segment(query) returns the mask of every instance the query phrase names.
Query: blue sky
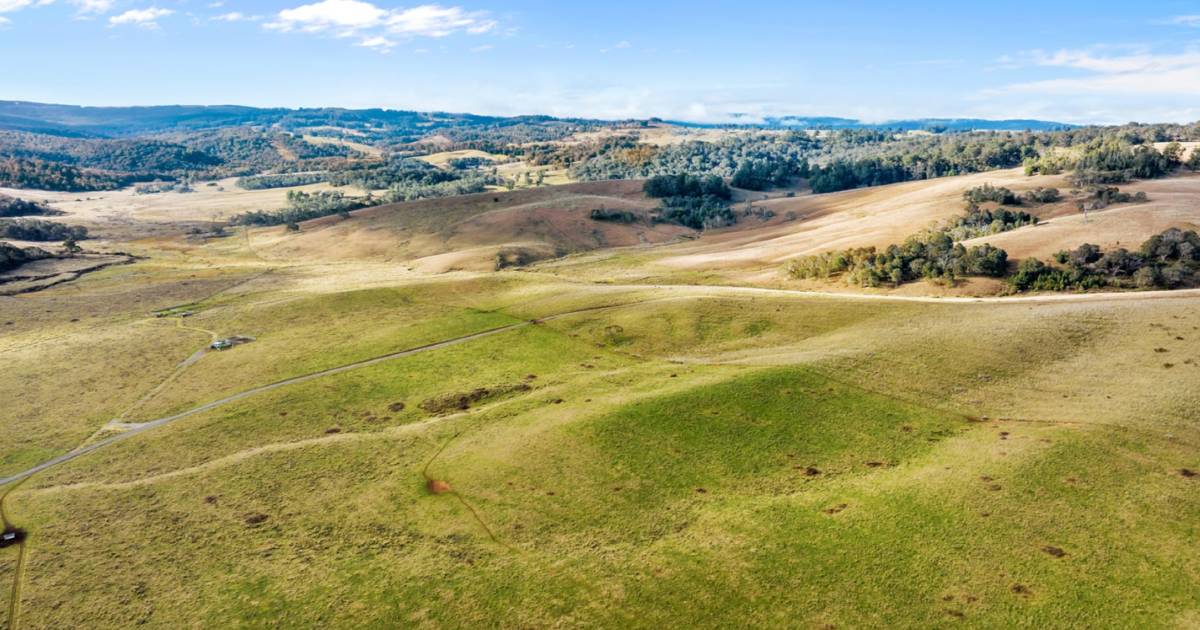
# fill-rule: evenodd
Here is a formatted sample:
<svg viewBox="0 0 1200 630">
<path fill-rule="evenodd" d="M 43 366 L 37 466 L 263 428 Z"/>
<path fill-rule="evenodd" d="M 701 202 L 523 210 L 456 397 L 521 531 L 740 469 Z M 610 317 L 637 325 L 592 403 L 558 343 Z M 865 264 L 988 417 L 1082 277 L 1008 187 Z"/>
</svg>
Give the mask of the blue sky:
<svg viewBox="0 0 1200 630">
<path fill-rule="evenodd" d="M 577 2 L 466 0 L 427 4 L 368 0 L 0 0 L 0 99 L 99 105 L 232 103 L 265 106 L 345 106 L 614 118 L 655 116 L 719 123 L 733 115 L 828 115 L 877 120 L 917 117 L 1041 118 L 1068 122 L 1191 121 L 1200 119 L 1200 2 L 1060 2 L 1017 5 L 1005 2 L 882 2 L 725 2 L 698 0 Z"/>
</svg>

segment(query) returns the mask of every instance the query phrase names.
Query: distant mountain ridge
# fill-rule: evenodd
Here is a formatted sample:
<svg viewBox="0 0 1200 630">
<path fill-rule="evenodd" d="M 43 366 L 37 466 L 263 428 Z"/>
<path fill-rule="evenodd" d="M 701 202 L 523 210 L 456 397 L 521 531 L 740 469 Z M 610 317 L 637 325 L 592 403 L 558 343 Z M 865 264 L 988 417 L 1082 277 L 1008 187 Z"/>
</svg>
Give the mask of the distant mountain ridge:
<svg viewBox="0 0 1200 630">
<path fill-rule="evenodd" d="M 0 101 L 0 129 L 77 137 L 119 137 L 150 133 L 197 130 L 247 125 L 299 128 L 325 125 L 364 128 L 418 129 L 429 130 L 444 126 L 501 126 L 555 122 L 606 124 L 621 122 L 579 118 L 563 119 L 539 115 L 504 117 L 457 113 L 378 109 L 312 108 L 261 108 L 232 105 L 197 106 L 181 105 L 115 107 L 97 107 L 39 103 L 22 101 Z M 869 123 L 849 118 L 788 116 L 759 119 L 745 116 L 745 122 L 739 122 L 737 116 L 729 124 L 712 124 L 683 121 L 663 121 L 687 127 L 736 127 L 778 129 L 844 129 L 851 128 L 950 131 L 990 130 L 1001 131 L 1045 131 L 1071 128 L 1075 125 L 1049 121 L 1019 119 L 1015 120 L 949 119 L 930 118 Z"/>
<path fill-rule="evenodd" d="M 730 122 L 719 124 L 692 123 L 685 121 L 670 121 L 674 124 L 695 127 L 720 128 L 725 127 L 740 127 L 778 129 L 881 129 L 911 131 L 957 132 L 966 131 L 1054 131 L 1079 127 L 1072 124 L 1032 119 L 1014 119 L 996 120 L 972 118 L 936 118 L 902 119 L 877 122 L 866 122 L 855 119 L 836 117 L 818 117 L 790 116 L 761 118 L 745 116 L 746 122 L 740 122 L 736 115 Z"/>
</svg>

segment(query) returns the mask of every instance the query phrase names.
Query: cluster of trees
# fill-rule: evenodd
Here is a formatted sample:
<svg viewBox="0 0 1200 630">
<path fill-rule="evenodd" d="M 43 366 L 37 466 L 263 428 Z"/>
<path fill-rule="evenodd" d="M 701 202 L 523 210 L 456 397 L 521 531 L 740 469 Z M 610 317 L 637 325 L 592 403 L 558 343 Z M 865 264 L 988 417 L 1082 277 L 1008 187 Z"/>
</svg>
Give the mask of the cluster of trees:
<svg viewBox="0 0 1200 630">
<path fill-rule="evenodd" d="M 1106 252 L 1094 244 L 1085 244 L 1073 250 L 1058 252 L 1053 259 L 1060 267 L 1033 258 L 1023 260 L 1009 281 L 1015 291 L 1056 291 L 1093 289 L 1108 286 L 1132 288 L 1176 288 L 1194 285 L 1200 274 L 1200 236 L 1194 231 L 1171 228 L 1146 240 L 1138 250 L 1133 252 L 1120 248 Z"/>
<path fill-rule="evenodd" d="M 0 217 L 48 216 L 61 215 L 63 213 L 44 204 L 0 194 Z"/>
<path fill-rule="evenodd" d="M 638 220 L 638 216 L 633 212 L 625 210 L 621 210 L 602 208 L 592 209 L 589 216 L 592 220 L 630 224 L 634 223 Z"/>
<path fill-rule="evenodd" d="M 791 261 L 788 266 L 788 274 L 799 279 L 844 276 L 848 282 L 866 287 L 874 287 L 889 284 L 895 286 L 906 282 L 924 278 L 952 281 L 964 276 L 979 276 L 1002 277 L 1007 273 L 1007 253 L 1003 250 L 987 245 L 968 248 L 956 242 L 945 231 L 933 231 L 911 237 L 900 245 L 892 245 L 880 252 L 874 247 L 848 249 L 805 257 Z"/>
<path fill-rule="evenodd" d="M 350 211 L 373 205 L 377 202 L 370 198 L 348 197 L 338 191 L 320 191 L 312 193 L 292 190 L 287 193 L 288 207 L 274 211 L 252 211 L 235 216 L 232 220 L 235 224 L 258 226 L 297 224 L 302 221 L 333 215 L 349 216 Z"/>
<path fill-rule="evenodd" d="M 976 206 L 983 203 L 992 202 L 1003 205 L 1018 205 L 1022 202 L 1019 197 L 1009 189 L 1005 187 L 994 187 L 990 183 L 986 183 L 981 186 L 974 187 L 964 192 L 963 197 L 966 202 L 971 206 Z"/>
<path fill-rule="evenodd" d="M 498 181 L 495 177 L 481 174 L 472 174 L 460 178 L 442 181 L 430 184 L 419 181 L 403 181 L 392 184 L 383 196 L 384 202 L 391 203 L 429 198 L 436 198 L 478 193 L 486 191 L 489 185 L 493 185 Z"/>
<path fill-rule="evenodd" d="M 330 184 L 337 186 L 353 185 L 364 190 L 384 190 L 396 185 L 406 185 L 428 186 L 461 179 L 462 174 L 438 168 L 424 161 L 409 159 L 394 159 L 389 161 L 351 163 L 334 169 L 328 173 L 327 180 Z"/>
<path fill-rule="evenodd" d="M 953 240 L 958 241 L 1007 231 L 1021 227 L 1038 224 L 1038 218 L 1026 212 L 1002 207 L 1006 205 L 1020 205 L 1024 203 L 1043 203 L 1055 201 L 1059 198 L 1059 190 L 1051 188 L 1040 188 L 1018 195 L 1006 187 L 996 187 L 986 183 L 984 185 L 972 188 L 964 192 L 963 197 L 966 203 L 965 212 L 943 227 Z M 984 208 L 979 204 L 998 203 L 999 207 L 992 209 Z"/>
<path fill-rule="evenodd" d="M 694 197 L 712 196 L 728 201 L 731 197 L 731 189 L 720 176 L 710 175 L 702 177 L 684 173 L 675 175 L 662 175 L 649 178 L 643 185 L 643 192 L 651 198 Z"/>
<path fill-rule="evenodd" d="M 453 158 L 447 161 L 447 165 L 451 168 L 457 170 L 470 170 L 492 165 L 494 161 L 485 157 L 465 157 L 461 158 Z"/>
<path fill-rule="evenodd" d="M 327 180 L 327 174 L 322 172 L 310 173 L 290 173 L 249 176 L 238 178 L 237 185 L 241 188 L 247 190 L 258 190 L 300 186 L 323 182 Z"/>
<path fill-rule="evenodd" d="M 0 236 L 17 240 L 47 242 L 52 241 L 83 240 L 87 238 L 88 232 L 85 227 L 68 225 L 37 219 L 16 219 L 0 221 Z"/>
<path fill-rule="evenodd" d="M 1132 194 L 1120 191 L 1119 187 L 1111 186 L 1093 186 L 1089 188 L 1087 197 L 1079 202 L 1081 209 L 1096 210 L 1104 209 L 1110 205 L 1117 203 L 1144 202 L 1148 199 L 1144 192 L 1139 192 Z"/>
<path fill-rule="evenodd" d="M 53 255 L 46 251 L 39 248 L 30 247 L 28 248 L 20 248 L 4 242 L 0 242 L 0 271 L 6 271 L 17 268 L 28 262 L 53 257 Z"/>
<path fill-rule="evenodd" d="M 684 173 L 676 175 L 663 175 L 652 177 L 645 182 L 643 190 L 647 196 L 662 200 L 655 220 L 679 224 L 699 230 L 722 227 L 736 223 L 736 216 L 729 206 L 732 191 L 722 178 L 712 175 L 700 177 Z"/>
<path fill-rule="evenodd" d="M 1061 198 L 1061 194 L 1059 190 L 1055 188 L 1045 187 L 1038 187 L 1025 192 L 1021 196 L 1022 203 L 1044 204 L 1058 202 Z"/>
<path fill-rule="evenodd" d="M 734 224 L 737 218 L 727 201 L 712 195 L 686 196 L 669 197 L 664 199 L 656 219 L 662 222 L 673 223 L 699 230 L 714 229 Z"/>
<path fill-rule="evenodd" d="M 732 177 L 731 183 L 733 187 L 757 191 L 768 190 L 772 188 L 786 186 L 798 177 L 806 177 L 809 173 L 809 166 L 807 161 L 795 162 L 791 160 L 769 161 L 756 159 L 747 161 L 742 163 Z"/>
<path fill-rule="evenodd" d="M 956 241 L 1004 232 L 1021 227 L 1038 224 L 1038 218 L 1026 212 L 1007 209 L 1002 207 L 990 210 L 971 205 L 967 212 L 959 217 L 945 229 L 952 239 Z"/>
</svg>

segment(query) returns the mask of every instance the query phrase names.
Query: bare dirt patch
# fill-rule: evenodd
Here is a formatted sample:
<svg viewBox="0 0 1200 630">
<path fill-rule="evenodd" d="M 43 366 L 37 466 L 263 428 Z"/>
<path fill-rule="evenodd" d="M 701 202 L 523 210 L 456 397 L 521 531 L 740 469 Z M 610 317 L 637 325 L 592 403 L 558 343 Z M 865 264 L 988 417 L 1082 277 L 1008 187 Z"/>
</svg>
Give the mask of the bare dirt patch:
<svg viewBox="0 0 1200 630">
<path fill-rule="evenodd" d="M 243 520 L 247 525 L 254 526 L 259 525 L 269 520 L 269 516 L 261 513 L 252 513 L 244 516 Z"/>
<path fill-rule="evenodd" d="M 1051 556 L 1057 558 L 1061 558 L 1067 555 L 1065 550 L 1055 546 L 1047 545 L 1042 548 L 1042 551 Z"/>
<path fill-rule="evenodd" d="M 517 383 L 492 387 L 481 387 L 470 391 L 444 394 L 426 400 L 420 403 L 419 407 L 429 413 L 438 415 L 466 410 L 476 403 L 513 393 L 529 391 L 533 389 L 526 383 Z"/>
</svg>

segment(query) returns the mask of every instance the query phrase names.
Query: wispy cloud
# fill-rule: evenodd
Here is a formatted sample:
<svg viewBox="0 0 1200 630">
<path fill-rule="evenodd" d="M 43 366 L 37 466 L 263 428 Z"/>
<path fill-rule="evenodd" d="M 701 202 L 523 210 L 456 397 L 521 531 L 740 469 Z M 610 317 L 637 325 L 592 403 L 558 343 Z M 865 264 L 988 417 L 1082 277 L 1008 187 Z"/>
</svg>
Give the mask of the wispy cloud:
<svg viewBox="0 0 1200 630">
<path fill-rule="evenodd" d="M 628 41 L 622 40 L 612 45 L 612 46 L 600 49 L 599 53 L 607 53 L 613 50 L 619 50 L 632 48 L 632 44 Z"/>
<path fill-rule="evenodd" d="M 1013 93 L 1066 94 L 1103 94 L 1128 96 L 1163 95 L 1200 95 L 1200 49 L 1167 54 L 1142 51 L 1115 54 L 1102 54 L 1092 50 L 1060 50 L 1055 52 L 1033 51 L 1021 57 L 1022 63 L 1009 64 L 1063 69 L 1084 72 L 1083 76 L 1073 76 L 1016 83 L 986 91 L 990 94 Z"/>
<path fill-rule="evenodd" d="M 14 12 L 30 6 L 50 4 L 44 0 L 0 0 L 0 13 L 5 13 Z"/>
<path fill-rule="evenodd" d="M 357 46 L 368 48 L 385 54 L 389 52 L 396 46 L 396 42 L 382 36 L 375 36 L 361 39 Z"/>
<path fill-rule="evenodd" d="M 132 25 L 148 29 L 155 29 L 159 26 L 157 22 L 160 18 L 166 17 L 175 14 L 173 10 L 154 7 L 143 9 L 138 9 L 130 10 L 118 15 L 108 18 L 109 26 Z"/>
<path fill-rule="evenodd" d="M 485 12 L 467 10 L 461 7 L 430 4 L 402 9 L 387 9 L 363 0 L 324 0 L 283 10 L 264 27 L 281 32 L 297 32 L 345 37 L 359 37 L 358 46 L 388 53 L 397 43 L 391 38 L 411 39 L 418 38 L 441 38 L 460 33 L 478 35 L 494 31 L 499 24 Z"/>
<path fill-rule="evenodd" d="M 1162 22 L 1166 24 L 1183 26 L 1200 28 L 1200 14 L 1196 15 L 1181 15 L 1172 17 Z"/>
</svg>

